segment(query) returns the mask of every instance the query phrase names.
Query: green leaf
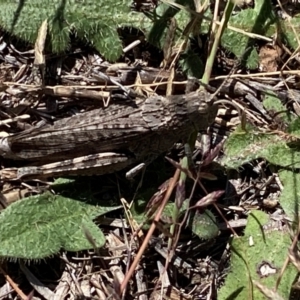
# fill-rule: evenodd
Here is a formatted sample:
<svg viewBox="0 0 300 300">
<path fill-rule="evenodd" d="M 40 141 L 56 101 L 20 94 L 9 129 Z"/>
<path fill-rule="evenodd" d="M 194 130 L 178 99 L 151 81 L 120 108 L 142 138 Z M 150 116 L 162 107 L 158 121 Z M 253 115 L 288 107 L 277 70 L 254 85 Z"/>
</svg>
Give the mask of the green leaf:
<svg viewBox="0 0 300 300">
<path fill-rule="evenodd" d="M 289 125 L 288 130 L 289 133 L 300 138 L 300 118 L 298 118 L 294 119 Z"/>
<path fill-rule="evenodd" d="M 225 156 L 222 162 L 226 166 L 230 168 L 237 168 L 246 163 L 254 159 L 258 158 L 261 152 L 266 146 L 270 144 L 273 139 L 275 139 L 275 135 L 265 134 L 259 133 L 257 129 L 253 126 L 246 124 L 246 132 L 241 131 L 239 126 L 229 137 L 227 141 L 224 146 L 225 152 Z"/>
<path fill-rule="evenodd" d="M 96 217 L 104 214 L 119 207 L 98 207 L 68 198 L 57 195 L 53 195 L 49 193 L 44 194 L 27 198 L 11 205 L 0 214 L 0 256 L 6 258 L 41 259 L 58 253 L 62 248 L 67 251 L 78 251 L 93 248 L 93 245 L 87 240 L 84 230 L 87 229 L 93 238 L 97 247 L 102 247 L 105 242 L 105 238 L 103 234 L 99 229 L 92 221 Z"/>
<path fill-rule="evenodd" d="M 254 8 L 243 9 L 230 19 L 229 25 L 245 32 L 258 34 L 270 38 L 277 32 L 281 40 L 288 44 L 288 46 L 295 50 L 298 46 L 298 37 L 300 30 L 300 26 L 299 15 L 291 18 L 288 22 L 279 18 L 270 0 L 256 0 L 255 2 Z M 236 32 L 228 28 L 224 32 L 221 41 L 222 46 L 233 53 L 239 58 L 245 60 L 245 64 L 249 69 L 258 68 L 259 58 L 255 47 L 256 40 L 248 37 L 246 34 Z"/>
<path fill-rule="evenodd" d="M 265 35 L 269 30 L 270 26 L 275 23 L 275 15 L 273 11 L 271 1 L 269 0 L 257 0 L 253 9 L 251 8 L 242 10 L 236 15 L 231 17 L 229 22 L 231 26 L 236 27 L 247 32 L 257 33 L 258 34 Z M 235 32 L 229 29 L 226 29 L 222 37 L 221 42 L 224 47 L 234 53 L 238 58 L 242 58 L 246 60 L 246 66 L 251 69 L 257 68 L 259 60 L 258 54 L 254 47 L 254 41 L 244 34 Z"/>
<path fill-rule="evenodd" d="M 179 64 L 181 67 L 183 72 L 189 76 L 192 76 L 199 79 L 202 77 L 204 70 L 204 66 L 202 61 L 198 54 L 193 51 L 194 50 L 189 49 L 184 53 L 182 54 L 180 59 Z"/>
<path fill-rule="evenodd" d="M 219 232 L 219 229 L 214 214 L 210 211 L 206 209 L 205 211 L 200 213 L 199 211 L 196 212 L 191 214 L 190 219 L 188 226 L 192 231 L 195 234 L 200 238 L 206 240 L 212 239 L 218 236 Z"/>
<path fill-rule="evenodd" d="M 148 220 L 146 214 L 146 208 L 147 202 L 144 200 L 139 199 L 139 200 L 134 201 L 131 207 L 130 211 L 131 213 L 133 218 L 139 225 L 145 223 L 143 227 L 144 231 L 145 230 L 149 229 L 151 221 L 152 220 Z"/>
<path fill-rule="evenodd" d="M 282 104 L 280 100 L 276 95 L 276 94 L 271 91 L 266 91 L 265 96 L 263 102 L 264 107 L 268 110 L 274 110 L 275 112 L 279 112 L 285 110 L 285 108 L 283 104 Z"/>
<path fill-rule="evenodd" d="M 172 6 L 166 3 L 161 3 L 155 9 L 152 17 L 153 23 L 149 31 L 148 37 L 148 41 L 154 45 L 160 47 L 164 44 L 166 30 L 170 19 L 171 18 L 176 16 L 177 27 L 181 33 L 189 21 L 189 15 L 186 10 L 183 10 Z M 181 5 L 191 5 L 193 1 L 187 0 L 179 0 L 175 2 Z M 181 37 L 178 35 L 179 39 Z"/>
<path fill-rule="evenodd" d="M 266 91 L 265 94 L 264 101 L 263 99 L 263 104 L 266 109 L 266 110 L 275 112 L 280 113 L 279 118 L 280 116 L 280 119 L 288 123 L 292 121 L 293 119 L 292 115 L 286 110 L 286 108 L 279 99 L 274 92 L 270 91 Z"/>
<path fill-rule="evenodd" d="M 231 134 L 224 147 L 226 155 L 221 162 L 230 168 L 237 168 L 254 159 L 261 158 L 265 159 L 271 163 L 278 166 L 287 167 L 300 168 L 300 154 L 298 142 L 290 143 L 285 134 L 279 135 L 276 133 L 263 133 L 248 124 L 245 132 L 241 132 L 239 128 L 235 132 Z"/>
<path fill-rule="evenodd" d="M 0 26 L 9 33 L 31 43 L 35 42 L 39 28 L 43 21 L 47 19 L 49 24 L 49 42 L 48 47 L 54 52 L 61 52 L 67 50 L 70 44 L 70 33 L 73 32 L 80 38 L 87 42 L 94 44 L 101 54 L 112 60 L 117 59 L 121 53 L 122 49 L 122 45 L 117 33 L 117 27 L 133 24 L 139 27 L 142 15 L 130 11 L 130 0 L 115 0 L 113 4 L 104 0 L 86 0 L 82 1 L 72 0 L 44 0 L 42 4 L 40 0 L 20 1 L 0 0 Z"/>
<path fill-rule="evenodd" d="M 299 46 L 299 41 L 298 37 L 300 30 L 300 14 L 296 15 L 288 22 L 281 22 L 282 28 L 281 32 L 283 40 L 294 49 L 297 49 Z"/>
<path fill-rule="evenodd" d="M 242 300 L 264 300 L 267 298 L 253 285 L 253 279 L 267 287 L 274 289 L 282 267 L 288 255 L 288 249 L 291 243 L 290 237 L 288 231 L 280 230 L 272 220 L 264 212 L 258 211 L 250 213 L 244 236 L 235 238 L 231 242 L 232 253 L 231 260 L 231 269 L 226 279 L 225 283 L 221 288 L 218 295 L 218 299 L 223 300 L 227 299 Z M 278 292 L 285 299 L 289 299 L 290 289 L 297 275 L 297 270 L 289 263 L 283 274 L 278 288 Z M 263 270 L 267 271 L 263 277 L 262 273 Z"/>
<path fill-rule="evenodd" d="M 279 200 L 281 205 L 288 217 L 292 220 L 299 221 L 300 211 L 299 205 L 300 201 L 300 190 L 298 184 L 299 186 L 300 178 L 300 174 L 293 171 L 285 170 L 281 170 L 278 174 L 281 181 L 284 187 Z"/>
</svg>

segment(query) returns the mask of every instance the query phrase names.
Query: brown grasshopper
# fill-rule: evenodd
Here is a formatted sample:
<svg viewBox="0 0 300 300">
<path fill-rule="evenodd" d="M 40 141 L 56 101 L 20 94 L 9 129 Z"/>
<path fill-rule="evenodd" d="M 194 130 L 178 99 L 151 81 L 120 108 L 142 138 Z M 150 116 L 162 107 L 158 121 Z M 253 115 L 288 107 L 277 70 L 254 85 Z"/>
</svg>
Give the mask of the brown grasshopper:
<svg viewBox="0 0 300 300">
<path fill-rule="evenodd" d="M 95 110 L 59 120 L 53 124 L 31 129 L 3 138 L 0 142 L 0 155 L 6 158 L 25 161 L 27 166 L 16 169 L 5 169 L 1 171 L 2 178 L 14 179 L 27 178 L 40 178 L 55 177 L 67 175 L 88 175 L 112 173 L 141 162 L 148 163 L 161 154 L 169 150 L 175 142 L 185 140 L 191 132 L 206 129 L 214 120 L 216 113 L 216 108 L 206 92 L 198 91 L 185 95 L 180 95 L 165 97 L 155 95 L 145 99 L 138 99 L 129 104 L 119 105 L 114 104 L 108 107 Z"/>
</svg>

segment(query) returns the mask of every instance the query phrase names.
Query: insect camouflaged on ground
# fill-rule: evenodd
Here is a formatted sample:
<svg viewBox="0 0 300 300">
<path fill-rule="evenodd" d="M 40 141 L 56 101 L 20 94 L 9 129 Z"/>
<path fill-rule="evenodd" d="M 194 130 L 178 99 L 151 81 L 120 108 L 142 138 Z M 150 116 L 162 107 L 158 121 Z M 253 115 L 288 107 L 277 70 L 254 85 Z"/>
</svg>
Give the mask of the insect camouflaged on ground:
<svg viewBox="0 0 300 300">
<path fill-rule="evenodd" d="M 149 163 L 160 154 L 169 150 L 175 142 L 187 139 L 190 133 L 196 130 L 204 130 L 213 122 L 217 110 L 209 96 L 205 91 L 198 91 L 184 95 L 179 95 L 164 97 L 155 95 L 145 99 L 138 99 L 121 105 L 113 104 L 108 107 L 95 110 L 59 120 L 53 124 L 31 129 L 2 139 L 0 145 L 0 153 L 3 157 L 26 162 L 26 166 L 18 169 L 5 169 L 1 171 L 2 178 L 39 178 L 54 177 L 66 175 L 87 175 L 111 173 L 141 162 Z"/>
</svg>

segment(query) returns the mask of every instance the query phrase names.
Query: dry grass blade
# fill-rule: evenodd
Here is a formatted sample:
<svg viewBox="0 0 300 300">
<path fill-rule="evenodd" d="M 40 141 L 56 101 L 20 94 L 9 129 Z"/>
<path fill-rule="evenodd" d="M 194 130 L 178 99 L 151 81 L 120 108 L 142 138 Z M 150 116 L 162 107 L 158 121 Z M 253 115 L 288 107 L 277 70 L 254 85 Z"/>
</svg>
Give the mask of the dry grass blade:
<svg viewBox="0 0 300 300">
<path fill-rule="evenodd" d="M 121 293 L 123 293 L 133 273 L 141 258 L 141 257 L 145 250 L 154 231 L 156 227 L 156 225 L 159 221 L 163 210 L 168 201 L 175 186 L 179 177 L 180 171 L 177 169 L 171 181 L 165 196 L 159 209 L 158 210 L 145 238 L 139 250 L 126 275 L 124 280 L 121 285 Z"/>
<path fill-rule="evenodd" d="M 49 21 L 45 20 L 39 29 L 34 49 L 35 57 L 34 62 L 34 66 L 36 74 L 34 75 L 36 80 L 40 77 L 41 81 L 41 85 L 44 86 L 45 82 L 45 68 L 46 68 L 44 52 L 45 45 L 47 34 L 48 26 L 48 22 Z M 39 70 L 40 74 L 37 73 Z"/>
<path fill-rule="evenodd" d="M 253 281 L 254 284 L 268 299 L 273 300 L 284 300 L 277 292 L 269 288 L 257 281 Z"/>
</svg>

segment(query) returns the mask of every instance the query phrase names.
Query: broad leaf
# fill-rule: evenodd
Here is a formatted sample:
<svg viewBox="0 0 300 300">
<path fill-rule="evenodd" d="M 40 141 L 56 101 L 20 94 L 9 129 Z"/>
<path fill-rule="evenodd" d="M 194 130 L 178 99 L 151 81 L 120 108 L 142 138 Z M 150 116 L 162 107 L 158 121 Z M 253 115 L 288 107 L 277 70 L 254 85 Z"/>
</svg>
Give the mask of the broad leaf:
<svg viewBox="0 0 300 300">
<path fill-rule="evenodd" d="M 49 48 L 54 52 L 61 52 L 67 50 L 70 44 L 70 33 L 74 33 L 80 38 L 94 45 L 102 55 L 111 60 L 115 60 L 122 54 L 122 45 L 117 33 L 118 26 L 132 25 L 134 23 L 139 28 L 142 14 L 130 12 L 130 6 L 131 2 L 127 0 L 116 0 L 112 3 L 104 0 L 86 0 L 82 1 L 72 0 L 44 0 L 41 4 L 40 0 L 20 1 L 0 0 L 0 26 L 11 34 L 31 43 L 35 42 L 38 30 L 43 21 L 47 19 L 49 26 Z"/>
<path fill-rule="evenodd" d="M 105 237 L 98 227 L 91 221 L 96 217 L 102 215 L 116 208 L 117 207 L 98 207 L 68 198 L 57 195 L 53 195 L 49 193 L 44 194 L 27 198 L 11 205 L 0 214 L 0 256 L 6 258 L 41 259 L 58 253 L 60 249 L 71 251 L 78 251 L 93 248 L 93 246 L 102 247 L 105 242 Z M 89 242 L 86 237 L 86 229 L 94 241 L 94 246 Z"/>
<path fill-rule="evenodd" d="M 232 252 L 231 261 L 231 269 L 218 295 L 218 299 L 253 300 L 264 300 L 267 298 L 253 285 L 253 280 L 257 281 L 264 286 L 274 289 L 282 267 L 288 254 L 288 248 L 291 244 L 291 240 L 289 235 L 288 230 L 280 230 L 280 227 L 276 226 L 276 221 L 271 221 L 264 212 L 256 211 L 249 215 L 247 226 L 243 237 L 234 238 L 231 243 Z M 290 289 L 297 275 L 297 271 L 290 263 L 283 274 L 277 291 L 285 299 L 289 299 Z"/>
</svg>

